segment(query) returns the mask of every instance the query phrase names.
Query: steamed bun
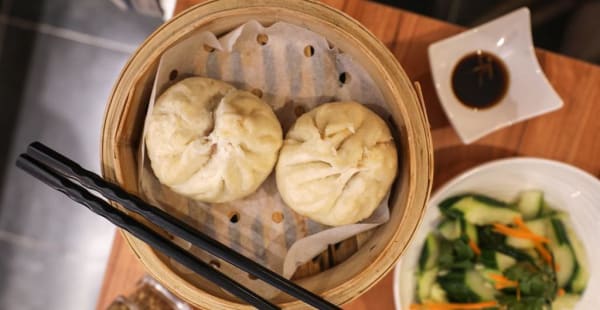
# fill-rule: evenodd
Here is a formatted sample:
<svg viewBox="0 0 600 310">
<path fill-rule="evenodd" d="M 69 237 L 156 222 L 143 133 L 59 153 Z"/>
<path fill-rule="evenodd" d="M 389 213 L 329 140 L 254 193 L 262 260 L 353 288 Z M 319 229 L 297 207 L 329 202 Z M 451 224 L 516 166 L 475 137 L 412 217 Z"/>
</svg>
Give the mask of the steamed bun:
<svg viewBox="0 0 600 310">
<path fill-rule="evenodd" d="M 146 145 L 152 168 L 159 181 L 178 193 L 200 201 L 215 203 L 227 202 L 244 197 L 254 192 L 268 176 L 272 170 L 282 143 L 282 129 L 270 106 L 251 93 L 238 90 L 225 82 L 199 77 L 193 77 L 181 81 L 170 87 L 158 98 L 147 122 Z"/>
<path fill-rule="evenodd" d="M 334 226 L 354 223 L 369 217 L 381 202 L 388 192 L 397 172 L 397 153 L 393 138 L 387 125 L 380 117 L 363 105 L 355 102 L 336 102 L 322 105 L 299 117 L 286 136 L 276 168 L 276 180 L 278 189 L 285 203 L 296 212 L 322 224 Z"/>
</svg>

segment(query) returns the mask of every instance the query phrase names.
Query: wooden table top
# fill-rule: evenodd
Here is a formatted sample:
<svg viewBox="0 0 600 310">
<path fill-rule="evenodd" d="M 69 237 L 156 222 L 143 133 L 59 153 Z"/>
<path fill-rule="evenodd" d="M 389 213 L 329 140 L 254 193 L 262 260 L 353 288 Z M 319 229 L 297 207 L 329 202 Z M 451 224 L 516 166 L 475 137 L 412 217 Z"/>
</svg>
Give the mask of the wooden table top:
<svg viewBox="0 0 600 310">
<path fill-rule="evenodd" d="M 434 89 L 428 63 L 427 48 L 429 44 L 461 32 L 464 28 L 379 4 L 358 0 L 325 0 L 328 4 L 345 12 L 360 22 L 378 37 L 395 55 L 411 79 L 421 83 L 432 132 L 435 155 L 435 169 L 434 190 L 453 177 L 470 168 L 495 159 L 517 156 L 534 156 L 562 161 L 576 166 L 598 177 L 600 172 L 600 120 L 594 118 L 600 115 L 600 67 L 564 56 L 537 49 L 538 60 L 550 82 L 564 101 L 564 107 L 557 111 L 502 129 L 469 145 L 463 145 L 443 112 Z M 104 309 L 119 295 L 126 294 L 134 288 L 136 282 L 144 273 L 143 268 L 126 244 L 120 233 L 116 234 L 98 303 L 98 309 Z M 356 300 L 346 305 L 344 309 L 393 309 L 391 272 L 384 279 Z M 179 0 L 175 11 L 179 12 L 202 0 Z"/>
</svg>

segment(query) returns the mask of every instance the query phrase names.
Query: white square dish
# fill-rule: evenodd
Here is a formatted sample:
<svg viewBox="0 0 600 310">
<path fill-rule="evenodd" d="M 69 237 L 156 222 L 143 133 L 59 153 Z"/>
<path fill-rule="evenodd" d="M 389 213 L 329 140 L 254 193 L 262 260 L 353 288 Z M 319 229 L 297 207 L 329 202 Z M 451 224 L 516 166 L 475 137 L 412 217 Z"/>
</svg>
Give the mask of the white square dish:
<svg viewBox="0 0 600 310">
<path fill-rule="evenodd" d="M 546 78 L 537 60 L 532 40 L 530 24 L 530 14 L 528 8 L 522 8 L 487 23 L 449 38 L 431 44 L 428 49 L 428 53 L 434 85 L 440 101 L 449 119 L 463 142 L 468 144 L 496 130 L 533 117 L 559 109 L 563 106 L 563 102 Z M 453 91 L 451 83 L 454 68 L 458 61 L 466 55 L 477 51 L 483 51 L 493 54 L 503 61 L 508 72 L 508 87 L 505 95 L 499 102 L 490 108 L 482 109 L 476 109 L 468 107 L 459 101 Z"/>
</svg>

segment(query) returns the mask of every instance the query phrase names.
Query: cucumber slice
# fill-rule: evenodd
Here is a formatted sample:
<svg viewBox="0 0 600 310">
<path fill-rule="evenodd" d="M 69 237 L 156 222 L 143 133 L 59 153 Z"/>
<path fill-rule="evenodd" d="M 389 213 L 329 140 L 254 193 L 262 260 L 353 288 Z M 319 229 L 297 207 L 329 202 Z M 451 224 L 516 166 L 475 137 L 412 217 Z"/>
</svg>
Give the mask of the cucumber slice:
<svg viewBox="0 0 600 310">
<path fill-rule="evenodd" d="M 573 275 L 569 282 L 566 286 L 566 291 L 578 294 L 582 294 L 585 290 L 587 283 L 589 279 L 589 270 L 587 266 L 583 267 L 582 266 L 578 260 L 578 262 Z"/>
<path fill-rule="evenodd" d="M 528 255 L 532 258 L 532 261 L 536 261 L 541 262 L 540 259 L 543 259 L 540 255 L 538 251 L 534 248 L 530 249 L 527 249 L 523 250 L 524 253 Z"/>
<path fill-rule="evenodd" d="M 423 272 L 422 271 L 418 277 L 417 284 L 417 291 L 419 302 L 423 303 L 430 300 L 431 291 L 436 279 L 437 274 L 438 270 L 437 268 L 433 268 Z"/>
<path fill-rule="evenodd" d="M 521 216 L 519 212 L 505 207 L 490 203 L 490 202 L 474 196 L 469 196 L 461 199 L 454 204 L 448 209 L 446 214 L 451 217 L 461 216 L 469 223 L 477 225 L 485 225 L 494 223 L 498 223 L 508 224 L 513 222 L 515 218 Z"/>
<path fill-rule="evenodd" d="M 559 266 L 557 273 L 557 281 L 560 287 L 564 287 L 568 292 L 581 293 L 584 291 L 589 279 L 589 265 L 586 254 L 580 241 L 576 236 L 574 232 L 569 225 L 569 216 L 565 213 L 556 213 L 549 221 L 547 226 L 548 232 L 548 236 L 551 241 L 551 248 L 555 256 L 556 261 Z M 566 248 L 570 250 L 571 256 L 569 257 Z M 558 258 L 555 250 L 559 252 L 558 254 L 563 256 Z"/>
<path fill-rule="evenodd" d="M 530 231 L 537 235 L 545 237 L 547 236 L 548 219 L 537 219 L 535 220 L 525 222 L 526 226 L 528 227 Z M 531 249 L 535 247 L 535 244 L 530 240 L 521 238 L 511 237 L 507 237 L 506 243 L 511 246 L 520 249 Z"/>
<path fill-rule="evenodd" d="M 517 209 L 521 212 L 524 219 L 532 219 L 537 217 L 541 214 L 544 204 L 544 195 L 542 191 L 536 190 L 530 190 L 522 193 L 517 204 Z"/>
<path fill-rule="evenodd" d="M 544 205 L 542 207 L 539 217 L 551 217 L 562 212 L 551 208 L 547 203 L 547 202 L 544 201 Z"/>
<path fill-rule="evenodd" d="M 510 267 L 514 265 L 518 261 L 512 257 L 496 251 L 489 249 L 482 249 L 482 252 L 480 258 L 481 263 L 487 268 L 485 269 L 503 271 Z"/>
<path fill-rule="evenodd" d="M 562 288 L 570 284 L 572 279 L 575 275 L 577 267 L 577 259 L 573 250 L 567 234 L 567 231 L 561 219 L 556 217 L 550 218 L 550 223 L 548 226 L 548 236 L 550 240 L 549 247 L 553 254 L 555 262 L 558 266 L 558 270 L 556 272 L 558 286 Z"/>
<path fill-rule="evenodd" d="M 476 200 L 488 205 L 498 207 L 508 207 L 508 204 L 502 201 L 484 195 L 476 194 L 472 194 L 471 196 Z"/>
<path fill-rule="evenodd" d="M 465 232 L 469 240 L 471 240 L 477 244 L 478 244 L 478 234 L 476 226 L 468 222 L 464 222 Z"/>
<path fill-rule="evenodd" d="M 506 241 L 507 245 L 509 245 L 515 248 L 520 249 L 532 249 L 536 246 L 535 245 L 531 240 L 527 239 L 520 238 L 514 237 L 507 237 Z"/>
<path fill-rule="evenodd" d="M 455 240 L 459 238 L 461 234 L 461 224 L 459 220 L 444 219 L 446 220 L 442 221 L 438 227 L 438 229 L 440 233 L 445 239 L 450 240 Z"/>
<path fill-rule="evenodd" d="M 431 286 L 430 299 L 432 302 L 441 303 L 445 303 L 449 300 L 447 300 L 446 292 L 444 291 L 439 283 L 434 283 L 432 287 Z"/>
<path fill-rule="evenodd" d="M 497 252 L 496 253 L 496 258 L 497 268 L 501 271 L 503 271 L 510 267 L 512 267 L 517 262 L 514 258 L 504 254 Z"/>
<path fill-rule="evenodd" d="M 463 303 L 468 303 L 493 300 L 496 291 L 491 284 L 487 282 L 483 276 L 478 272 L 474 270 L 455 270 L 438 277 L 438 282 L 445 292 L 447 297 L 450 302 Z"/>
<path fill-rule="evenodd" d="M 462 194 L 460 195 L 452 196 L 448 198 L 447 198 L 438 204 L 440 211 L 441 212 L 445 214 L 449 209 L 453 205 L 464 197 L 471 196 L 470 194 Z"/>
<path fill-rule="evenodd" d="M 468 287 L 478 296 L 480 301 L 485 301 L 494 300 L 494 296 L 496 291 L 489 282 L 488 284 L 483 276 L 475 270 L 470 270 L 466 272 L 465 280 Z"/>
<path fill-rule="evenodd" d="M 562 288 L 569 284 L 569 281 L 575 272 L 576 265 L 576 261 L 570 246 L 567 244 L 560 245 L 552 244 L 551 243 L 550 248 L 554 256 L 555 261 L 558 266 L 558 270 L 556 272 L 557 282 L 558 286 Z"/>
<path fill-rule="evenodd" d="M 570 292 L 581 294 L 585 289 L 587 285 L 589 278 L 589 264 L 585 252 L 581 243 L 578 239 L 572 238 L 571 245 L 575 255 L 577 262 L 577 267 L 573 276 L 570 283 L 567 288 Z"/>
<path fill-rule="evenodd" d="M 565 294 L 565 295 L 558 297 L 553 301 L 552 305 L 552 309 L 555 310 L 570 310 L 574 309 L 578 301 L 580 300 L 581 296 L 573 294 Z"/>
<path fill-rule="evenodd" d="M 588 282 L 589 278 L 589 263 L 583 245 L 574 232 L 571 227 L 569 220 L 563 218 L 562 220 L 566 229 L 569 240 L 574 254 L 577 262 L 577 265 L 573 276 L 570 282 L 567 286 L 567 291 L 579 294 L 583 293 Z"/>
<path fill-rule="evenodd" d="M 439 243 L 436 237 L 432 232 L 427 237 L 419 258 L 419 266 L 421 271 L 427 270 L 432 268 L 437 265 L 437 261 L 439 256 Z"/>
<path fill-rule="evenodd" d="M 550 219 L 549 235 L 551 240 L 555 243 L 561 245 L 565 244 L 569 245 L 570 243 L 567 233 L 566 229 L 561 219 L 555 217 Z"/>
</svg>

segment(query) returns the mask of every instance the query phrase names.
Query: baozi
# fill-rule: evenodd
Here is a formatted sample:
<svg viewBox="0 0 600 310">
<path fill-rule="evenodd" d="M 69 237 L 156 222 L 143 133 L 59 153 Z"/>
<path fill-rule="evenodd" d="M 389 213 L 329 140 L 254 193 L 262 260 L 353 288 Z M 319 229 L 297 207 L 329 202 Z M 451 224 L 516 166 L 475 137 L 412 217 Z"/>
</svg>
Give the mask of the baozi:
<svg viewBox="0 0 600 310">
<path fill-rule="evenodd" d="M 356 223 L 370 216 L 387 194 L 397 173 L 397 151 L 390 130 L 381 118 L 364 105 L 354 102 L 336 102 L 321 105 L 299 117 L 286 135 L 276 168 L 276 180 L 278 189 L 285 203 L 296 212 L 322 224 L 334 226 Z"/>
<path fill-rule="evenodd" d="M 178 193 L 200 201 L 215 203 L 222 203 L 242 198 L 254 192 L 268 176 L 274 167 L 282 141 L 282 131 L 281 126 L 270 106 L 249 92 L 239 90 L 224 82 L 206 78 L 195 77 L 182 80 L 169 88 L 158 98 L 148 119 L 146 133 L 146 147 L 153 171 L 159 181 Z"/>
</svg>

